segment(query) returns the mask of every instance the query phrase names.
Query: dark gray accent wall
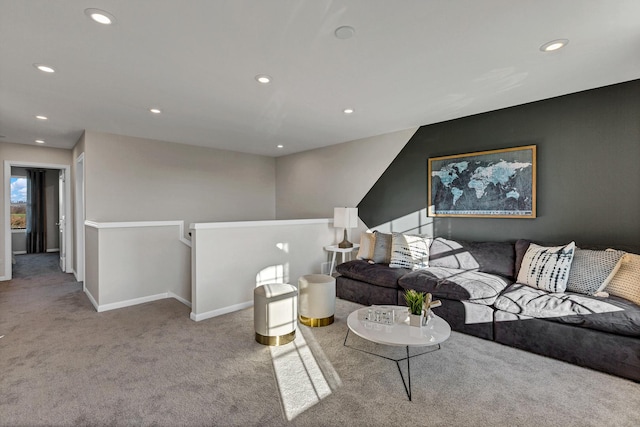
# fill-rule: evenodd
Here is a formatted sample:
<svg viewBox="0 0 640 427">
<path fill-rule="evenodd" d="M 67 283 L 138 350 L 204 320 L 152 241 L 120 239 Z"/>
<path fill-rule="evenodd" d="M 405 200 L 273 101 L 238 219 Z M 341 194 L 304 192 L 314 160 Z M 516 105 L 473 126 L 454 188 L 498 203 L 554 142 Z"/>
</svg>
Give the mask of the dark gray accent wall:
<svg viewBox="0 0 640 427">
<path fill-rule="evenodd" d="M 640 79 L 628 82 L 449 121 L 421 127 L 359 204 L 359 216 L 368 227 L 375 227 L 427 207 L 427 158 L 535 144 L 537 148 L 537 219 L 443 218 L 420 218 L 426 222 L 433 221 L 433 235 L 468 240 L 515 240 L 521 238 L 550 243 L 562 243 L 574 240 L 581 246 L 609 246 L 640 253 Z"/>
</svg>

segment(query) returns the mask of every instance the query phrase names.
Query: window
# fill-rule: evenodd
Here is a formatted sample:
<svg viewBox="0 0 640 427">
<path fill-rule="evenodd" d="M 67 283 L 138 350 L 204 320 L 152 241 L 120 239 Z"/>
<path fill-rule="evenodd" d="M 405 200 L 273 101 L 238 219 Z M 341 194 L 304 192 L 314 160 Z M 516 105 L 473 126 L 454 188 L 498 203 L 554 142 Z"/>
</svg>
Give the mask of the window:
<svg viewBox="0 0 640 427">
<path fill-rule="evenodd" d="M 11 190 L 10 195 L 10 205 L 11 225 L 11 229 L 26 229 L 27 185 L 27 177 L 12 176 L 10 180 L 10 186 Z"/>
</svg>

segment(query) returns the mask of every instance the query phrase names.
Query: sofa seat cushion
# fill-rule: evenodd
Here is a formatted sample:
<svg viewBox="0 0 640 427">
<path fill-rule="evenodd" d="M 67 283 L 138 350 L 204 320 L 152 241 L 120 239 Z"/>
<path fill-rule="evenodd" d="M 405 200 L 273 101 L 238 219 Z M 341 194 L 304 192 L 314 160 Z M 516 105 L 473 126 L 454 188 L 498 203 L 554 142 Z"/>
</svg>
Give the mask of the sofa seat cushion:
<svg viewBox="0 0 640 427">
<path fill-rule="evenodd" d="M 476 270 L 484 273 L 495 274 L 509 278 L 515 278 L 515 248 L 513 243 L 507 242 L 478 242 L 456 241 L 437 237 L 431 244 L 430 250 L 429 267 L 440 267 L 467 270 Z"/>
<path fill-rule="evenodd" d="M 401 277 L 399 281 L 400 288 L 406 289 L 414 289 L 421 292 L 429 292 L 436 298 L 444 298 L 459 301 L 468 301 L 478 304 L 492 305 L 503 290 L 513 282 L 500 276 L 474 271 L 437 267 L 428 267 L 430 268 L 413 271 Z"/>
<path fill-rule="evenodd" d="M 398 268 L 391 268 L 386 264 L 371 264 L 363 260 L 355 260 L 340 264 L 336 267 L 336 271 L 342 275 L 348 278 L 365 282 L 375 285 L 394 289 L 398 287 L 398 279 L 411 271 L 410 269 Z"/>
<path fill-rule="evenodd" d="M 498 309 L 510 313 L 558 322 L 620 335 L 635 336 L 640 336 L 640 307 L 629 301 L 617 297 L 601 298 L 568 292 L 562 293 L 551 293 L 517 283 L 510 286 L 495 302 L 494 306 Z"/>
</svg>

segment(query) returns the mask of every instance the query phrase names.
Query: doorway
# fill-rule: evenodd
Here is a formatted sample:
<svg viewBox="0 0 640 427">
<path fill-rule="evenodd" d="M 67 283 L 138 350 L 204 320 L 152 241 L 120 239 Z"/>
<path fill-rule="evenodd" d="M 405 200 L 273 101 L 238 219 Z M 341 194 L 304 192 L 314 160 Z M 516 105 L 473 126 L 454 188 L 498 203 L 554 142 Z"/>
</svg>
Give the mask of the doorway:
<svg viewBox="0 0 640 427">
<path fill-rule="evenodd" d="M 5 224 L 4 275 L 1 280 L 12 280 L 12 260 L 13 256 L 12 241 L 11 215 L 10 211 L 11 201 L 11 184 L 12 168 L 33 168 L 49 170 L 57 170 L 56 176 L 59 198 L 51 202 L 58 205 L 58 213 L 57 218 L 53 218 L 54 224 L 59 227 L 59 238 L 58 242 L 59 254 L 59 264 L 63 272 L 68 273 L 72 272 L 72 259 L 69 255 L 72 247 L 72 238 L 69 225 L 70 221 L 71 203 L 69 195 L 70 193 L 70 182 L 67 178 L 70 174 L 70 165 L 34 163 L 5 160 L 4 164 L 5 200 L 4 199 L 5 215 Z"/>
</svg>

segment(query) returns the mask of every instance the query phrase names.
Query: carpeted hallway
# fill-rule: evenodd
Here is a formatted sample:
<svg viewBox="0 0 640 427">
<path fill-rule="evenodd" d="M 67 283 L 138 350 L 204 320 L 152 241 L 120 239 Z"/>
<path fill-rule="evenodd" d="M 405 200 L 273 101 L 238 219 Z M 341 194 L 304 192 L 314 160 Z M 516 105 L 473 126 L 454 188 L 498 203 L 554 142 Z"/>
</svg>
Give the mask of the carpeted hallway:
<svg viewBox="0 0 640 427">
<path fill-rule="evenodd" d="M 380 426 L 398 425 L 443 426 L 640 426 L 640 384 L 453 332 L 441 350 L 412 360 L 413 402 L 408 402 L 395 363 L 343 347 L 347 315 L 360 306 L 338 299 L 335 324 L 321 328 L 299 327 L 296 342 L 282 347 L 264 347 L 253 340 L 253 311 L 248 309 L 196 323 L 189 319 L 190 309 L 177 301 L 169 299 L 97 314 L 73 276 L 59 271 L 55 254 L 39 257 L 30 255 L 17 256 L 13 280 L 0 283 L 0 358 L 0 425 L 12 426 L 51 425 L 129 426 L 145 425 L 236 426 L 266 425 L 327 426 L 331 425 Z"/>
</svg>

